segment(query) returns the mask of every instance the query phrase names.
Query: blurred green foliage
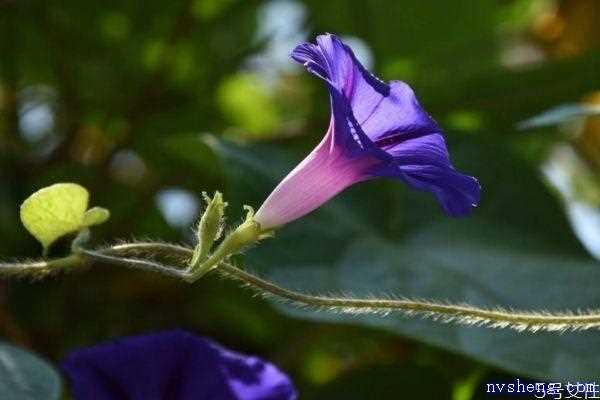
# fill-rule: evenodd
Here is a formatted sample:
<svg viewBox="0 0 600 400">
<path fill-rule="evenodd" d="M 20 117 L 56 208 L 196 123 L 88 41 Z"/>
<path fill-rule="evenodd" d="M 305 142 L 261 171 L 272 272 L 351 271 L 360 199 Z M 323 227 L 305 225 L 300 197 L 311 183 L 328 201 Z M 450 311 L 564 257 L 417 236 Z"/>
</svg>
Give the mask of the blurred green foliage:
<svg viewBox="0 0 600 400">
<path fill-rule="evenodd" d="M 455 166 L 479 178 L 484 188 L 482 205 L 469 220 L 449 220 L 427 194 L 413 192 L 395 182 L 370 182 L 352 188 L 313 215 L 294 223 L 238 261 L 291 287 L 317 292 L 402 295 L 523 308 L 598 308 L 600 269 L 573 234 L 559 197 L 545 183 L 539 169 L 555 144 L 570 140 L 551 126 L 524 133 L 514 128 L 519 122 L 559 104 L 577 102 L 600 87 L 600 36 L 593 23 L 600 10 L 594 1 L 507 0 L 457 1 L 383 0 L 279 1 L 203 0 L 103 2 L 0 0 L 0 252 L 4 259 L 39 256 L 39 246 L 18 223 L 18 204 L 39 188 L 60 181 L 77 182 L 90 190 L 92 202 L 111 209 L 111 221 L 95 230 L 95 244 L 122 238 L 145 237 L 192 243 L 195 208 L 201 192 L 224 191 L 232 223 L 242 215 L 241 204 L 260 205 L 273 186 L 318 142 L 329 121 L 329 103 L 324 85 L 285 59 L 292 46 L 323 31 L 363 40 L 374 61 L 373 70 L 383 78 L 408 80 L 429 112 L 444 126 Z M 260 354 L 289 371 L 305 399 L 394 398 L 480 398 L 484 382 L 503 373 L 545 380 L 598 377 L 600 368 L 594 355 L 600 347 L 596 333 L 529 335 L 451 326 L 390 316 L 350 318 L 295 310 L 256 299 L 233 284 L 208 276 L 192 286 L 150 274 L 94 265 L 89 271 L 39 282 L 13 281 L 0 283 L 0 335 L 56 362 L 69 350 L 119 336 L 180 326 L 213 338 L 237 350 Z M 589 125 L 585 143 L 599 143 L 600 131 Z M 54 256 L 67 251 L 66 243 L 57 243 Z"/>
</svg>

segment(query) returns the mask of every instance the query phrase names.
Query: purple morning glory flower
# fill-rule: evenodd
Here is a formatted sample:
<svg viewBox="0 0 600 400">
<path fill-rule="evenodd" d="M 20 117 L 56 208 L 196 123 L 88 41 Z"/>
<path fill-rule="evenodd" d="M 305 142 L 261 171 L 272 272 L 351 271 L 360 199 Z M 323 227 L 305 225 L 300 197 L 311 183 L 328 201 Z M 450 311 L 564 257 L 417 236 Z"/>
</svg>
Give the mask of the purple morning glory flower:
<svg viewBox="0 0 600 400">
<path fill-rule="evenodd" d="M 415 189 L 433 193 L 446 213 L 452 216 L 464 216 L 477 206 L 480 198 L 480 186 L 476 178 L 458 173 L 451 164 L 441 128 L 421 107 L 412 90 L 406 83 L 399 81 L 384 82 L 375 77 L 360 64 L 349 47 L 333 34 L 317 36 L 316 43 L 304 43 L 293 49 L 292 58 L 305 66 L 308 71 L 325 81 L 330 94 L 332 114 L 329 129 L 320 144 L 292 171 L 278 185 L 257 212 L 255 219 L 263 229 L 273 228 L 290 222 L 312 211 L 352 184 L 380 177 L 400 179 Z"/>
<path fill-rule="evenodd" d="M 74 351 L 63 361 L 62 366 L 70 380 L 74 397 L 78 400 L 281 400 L 293 400 L 297 398 L 295 389 L 289 378 L 273 365 L 258 358 L 233 352 L 207 339 L 177 330 L 120 339 L 114 342 Z"/>
</svg>

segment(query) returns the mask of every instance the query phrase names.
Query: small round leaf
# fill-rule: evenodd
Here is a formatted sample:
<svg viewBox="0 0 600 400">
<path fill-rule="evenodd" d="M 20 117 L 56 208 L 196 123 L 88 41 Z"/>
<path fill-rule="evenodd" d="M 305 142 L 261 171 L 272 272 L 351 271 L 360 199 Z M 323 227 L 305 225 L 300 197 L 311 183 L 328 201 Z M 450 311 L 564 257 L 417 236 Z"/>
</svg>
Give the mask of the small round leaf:
<svg viewBox="0 0 600 400">
<path fill-rule="evenodd" d="M 69 183 L 58 183 L 42 189 L 34 193 L 22 203 L 20 211 L 21 220 L 26 229 L 40 242 L 45 252 L 53 242 L 66 234 L 79 231 L 83 225 L 85 213 L 88 205 L 89 195 L 88 191 L 80 185 Z"/>
</svg>

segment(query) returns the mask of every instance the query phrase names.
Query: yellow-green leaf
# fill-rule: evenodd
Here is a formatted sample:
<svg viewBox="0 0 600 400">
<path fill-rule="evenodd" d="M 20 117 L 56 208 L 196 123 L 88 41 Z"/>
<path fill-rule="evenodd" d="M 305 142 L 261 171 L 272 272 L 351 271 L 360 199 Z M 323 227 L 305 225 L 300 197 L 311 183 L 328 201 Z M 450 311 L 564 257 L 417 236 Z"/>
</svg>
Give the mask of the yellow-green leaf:
<svg viewBox="0 0 600 400">
<path fill-rule="evenodd" d="M 53 242 L 66 234 L 79 231 L 83 226 L 85 212 L 88 206 L 89 194 L 87 190 L 79 185 L 71 183 L 58 183 L 42 189 L 34 193 L 22 203 L 20 212 L 21 220 L 26 229 L 40 242 L 45 252 Z"/>
<path fill-rule="evenodd" d="M 87 211 L 86 211 L 83 217 L 83 226 L 87 227 L 101 224 L 108 220 L 110 216 L 110 212 L 106 209 L 101 207 L 94 207 Z"/>
</svg>

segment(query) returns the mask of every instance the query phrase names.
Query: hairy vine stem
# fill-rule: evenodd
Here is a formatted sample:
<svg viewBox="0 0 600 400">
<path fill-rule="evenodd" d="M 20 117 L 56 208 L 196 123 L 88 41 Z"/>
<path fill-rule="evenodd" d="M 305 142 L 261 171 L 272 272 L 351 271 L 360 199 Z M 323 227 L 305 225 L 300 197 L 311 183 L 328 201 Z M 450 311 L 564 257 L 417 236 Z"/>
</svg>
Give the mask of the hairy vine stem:
<svg viewBox="0 0 600 400">
<path fill-rule="evenodd" d="M 55 273 L 71 270 L 87 265 L 87 259 L 76 254 L 73 254 L 66 257 L 49 260 L 42 260 L 36 261 L 30 260 L 12 263 L 0 262 L 0 276 L 30 277 L 36 279 L 42 278 Z"/>
<path fill-rule="evenodd" d="M 222 262 L 216 269 L 222 276 L 239 281 L 262 296 L 276 299 L 300 307 L 352 314 L 361 314 L 368 313 L 385 315 L 396 312 L 411 316 L 419 316 L 439 321 L 495 328 L 509 328 L 519 331 L 561 331 L 595 329 L 600 329 L 600 310 L 593 310 L 583 313 L 563 313 L 520 311 L 499 308 L 491 309 L 481 308 L 469 305 L 447 304 L 439 302 L 404 299 L 388 299 L 315 296 L 281 287 L 275 283 L 238 268 L 227 262 Z M 191 273 L 186 263 L 193 254 L 193 249 L 173 244 L 148 242 L 119 244 L 94 250 L 79 248 L 75 254 L 59 259 L 26 263 L 0 264 L 0 275 L 21 275 L 44 276 L 55 270 L 73 270 L 77 267 L 95 262 L 100 262 L 162 273 L 168 276 L 190 281 Z M 166 265 L 156 259 L 170 259 L 176 266 Z"/>
<path fill-rule="evenodd" d="M 222 263 L 219 268 L 223 273 L 242 282 L 266 297 L 274 297 L 285 300 L 295 306 L 313 308 L 351 314 L 363 314 L 368 313 L 385 315 L 395 312 L 399 312 L 406 315 L 416 315 L 444 322 L 454 322 L 466 325 L 473 325 L 494 328 L 510 328 L 520 331 L 558 331 L 596 329 L 600 328 L 600 311 L 592 311 L 584 314 L 537 312 L 524 312 L 499 308 L 493 309 L 478 308 L 468 305 L 447 304 L 436 302 L 405 299 L 371 299 L 321 296 L 314 296 L 287 289 L 242 270 L 228 263 Z"/>
</svg>

